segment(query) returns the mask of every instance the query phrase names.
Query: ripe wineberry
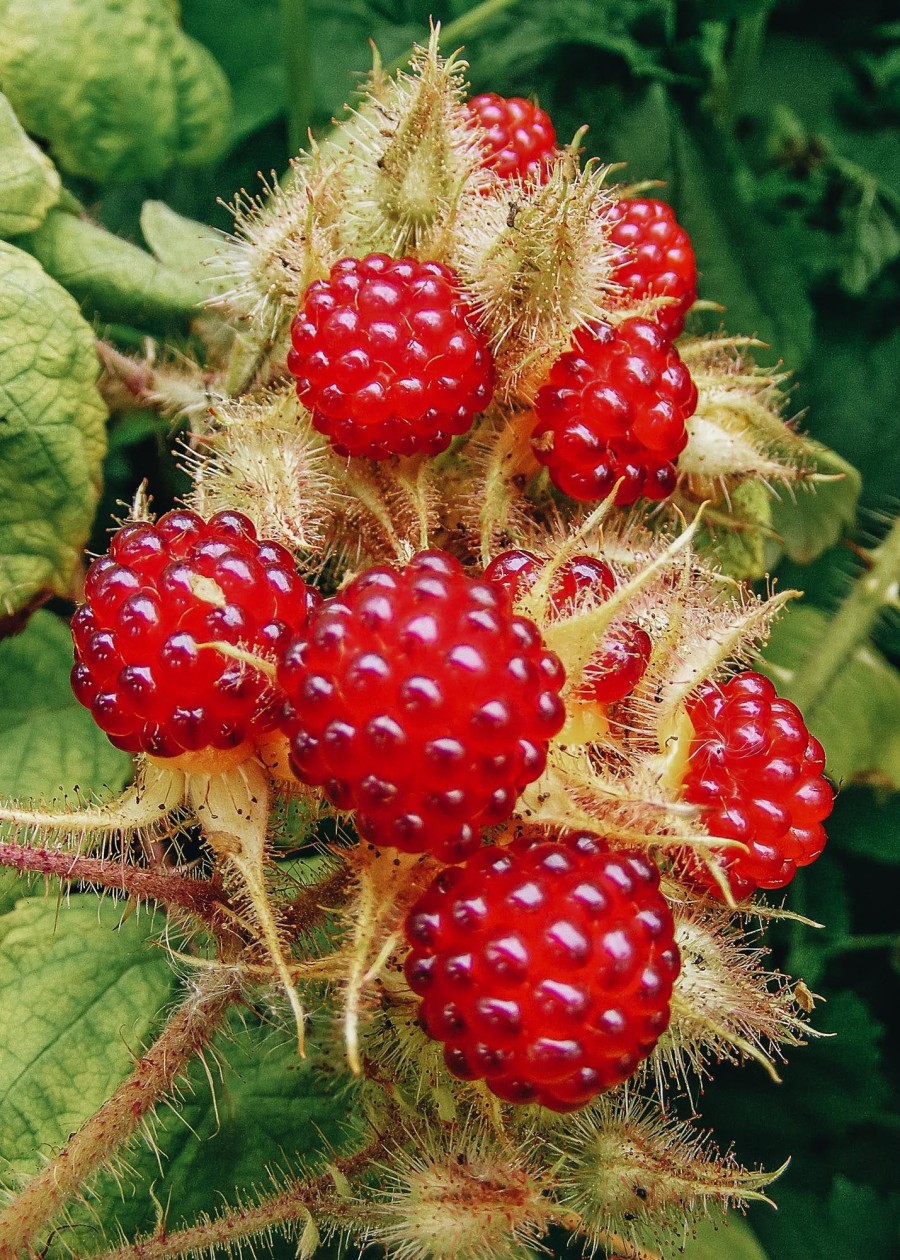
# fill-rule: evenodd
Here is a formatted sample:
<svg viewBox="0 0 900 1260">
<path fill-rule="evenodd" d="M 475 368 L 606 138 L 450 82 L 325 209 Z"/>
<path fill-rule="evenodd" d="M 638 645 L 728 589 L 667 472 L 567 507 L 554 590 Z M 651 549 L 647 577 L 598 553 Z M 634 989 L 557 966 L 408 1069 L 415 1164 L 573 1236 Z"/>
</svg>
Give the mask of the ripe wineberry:
<svg viewBox="0 0 900 1260">
<path fill-rule="evenodd" d="M 535 104 L 521 97 L 505 98 L 494 93 L 484 93 L 475 96 L 467 103 L 470 115 L 484 130 L 485 154 L 484 165 L 506 180 L 516 177 L 537 183 L 546 181 L 556 157 L 556 133 L 550 117 Z"/>
<path fill-rule="evenodd" d="M 672 208 L 662 201 L 648 198 L 623 198 L 614 203 L 607 220 L 611 225 L 610 240 L 626 252 L 614 268 L 611 279 L 624 288 L 628 300 L 639 300 L 646 297 L 665 297 L 673 300 L 657 309 L 652 318 L 674 339 L 683 330 L 686 313 L 696 299 L 697 275 L 696 261 L 689 235 L 677 222 Z"/>
</svg>

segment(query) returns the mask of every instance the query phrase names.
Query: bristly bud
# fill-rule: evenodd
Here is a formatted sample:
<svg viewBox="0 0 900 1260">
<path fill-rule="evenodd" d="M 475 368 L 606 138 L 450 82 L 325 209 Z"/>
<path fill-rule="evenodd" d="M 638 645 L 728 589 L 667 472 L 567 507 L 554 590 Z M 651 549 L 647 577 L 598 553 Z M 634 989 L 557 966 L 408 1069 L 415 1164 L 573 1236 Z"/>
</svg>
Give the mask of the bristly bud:
<svg viewBox="0 0 900 1260">
<path fill-rule="evenodd" d="M 771 1057 L 781 1057 L 780 1047 L 802 1045 L 812 1033 L 805 1024 L 792 982 L 781 973 L 766 970 L 764 963 L 769 951 L 759 944 L 759 930 L 752 932 L 726 908 L 687 898 L 671 901 L 676 921 L 676 939 L 683 961 L 673 996 L 671 1023 L 648 1062 L 662 1091 L 665 1075 L 674 1075 L 686 1083 L 688 1070 L 703 1075 L 711 1061 L 739 1061 L 749 1058 L 757 1059 L 777 1081 Z"/>
<path fill-rule="evenodd" d="M 699 394 L 695 414 L 687 420 L 688 442 L 677 463 L 686 491 L 696 499 L 721 499 L 737 481 L 748 478 L 784 482 L 802 478 L 810 463 L 805 441 L 783 419 L 785 396 L 782 387 L 787 374 L 772 372 L 756 364 L 747 348 L 761 344 L 748 338 L 684 338 L 678 342 L 679 353 L 690 371 Z"/>
<path fill-rule="evenodd" d="M 446 234 L 452 223 L 462 188 L 470 181 L 480 188 L 492 178 L 482 167 L 478 136 L 464 107 L 464 62 L 439 56 L 438 29 L 434 29 L 427 48 L 416 48 L 409 73 L 401 72 L 393 79 L 386 79 L 376 70 L 365 99 L 349 120 L 341 124 L 342 176 L 347 193 L 341 221 L 341 238 L 344 254 L 358 256 L 383 250 L 399 257 L 410 253 L 423 258 L 442 257 L 446 250 Z"/>
<path fill-rule="evenodd" d="M 614 203 L 611 195 L 602 185 L 607 170 L 593 165 L 579 172 L 570 153 L 557 163 L 546 184 L 496 183 L 487 192 L 468 189 L 460 205 L 458 229 L 450 258 L 472 295 L 495 356 L 498 397 L 531 400 L 553 360 L 566 349 L 575 331 L 587 323 L 608 318 L 615 286 L 609 278 L 620 251 L 609 242 L 608 211 Z"/>
<path fill-rule="evenodd" d="M 198 436 L 185 457 L 194 484 L 190 502 L 203 516 L 223 510 L 239 510 L 253 521 L 260 536 L 279 542 L 305 558 L 320 552 L 338 494 L 322 439 L 314 432 L 293 391 L 287 394 L 265 393 L 239 400 L 216 398 L 209 403 L 214 428 Z"/>
<path fill-rule="evenodd" d="M 675 1123 L 665 1120 L 649 1103 L 621 1091 L 571 1119 L 559 1141 L 563 1201 L 582 1218 L 589 1245 L 595 1250 L 618 1234 L 636 1247 L 669 1248 L 680 1243 L 700 1216 L 732 1207 L 743 1208 L 750 1201 L 768 1201 L 762 1191 L 777 1175 L 743 1169 L 730 1154 L 721 1156 L 707 1135 L 686 1122 Z"/>
<path fill-rule="evenodd" d="M 465 1132 L 451 1128 L 411 1132 L 408 1148 L 395 1151 L 384 1200 L 375 1210 L 375 1223 L 369 1237 L 385 1246 L 394 1260 L 527 1260 L 553 1214 L 552 1204 L 543 1197 L 541 1184 L 530 1170 L 525 1155 L 508 1140 L 503 1142 L 481 1132 Z"/>
</svg>

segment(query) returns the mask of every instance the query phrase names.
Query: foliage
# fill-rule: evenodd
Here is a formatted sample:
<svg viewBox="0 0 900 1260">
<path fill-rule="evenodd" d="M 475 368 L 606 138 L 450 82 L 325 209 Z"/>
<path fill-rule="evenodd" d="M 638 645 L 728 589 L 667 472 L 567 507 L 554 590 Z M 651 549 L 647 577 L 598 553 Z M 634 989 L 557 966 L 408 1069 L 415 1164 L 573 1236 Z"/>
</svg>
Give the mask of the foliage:
<svg viewBox="0 0 900 1260">
<path fill-rule="evenodd" d="M 121 5 L 109 0 L 57 0 L 38 24 L 31 4 L 0 0 L 0 404 L 0 627 L 15 636 L 0 642 L 0 792 L 50 801 L 77 783 L 84 800 L 123 786 L 129 768 L 70 697 L 67 616 L 80 587 L 82 551 L 92 525 L 95 549 L 145 477 L 160 511 L 187 487 L 152 393 L 161 389 L 179 412 L 204 403 L 179 376 L 149 381 L 161 344 L 190 360 L 217 336 L 216 316 L 199 305 L 223 286 L 213 257 L 232 218 L 215 200 L 256 184 L 257 170 L 285 172 L 291 135 L 323 134 L 369 62 L 370 37 L 388 66 L 426 33 L 429 14 L 445 23 L 445 50 L 465 41 L 473 89 L 538 95 L 565 139 L 587 118 L 586 154 L 626 166 L 621 180 L 659 180 L 698 248 L 703 309 L 692 331 L 736 330 L 767 342 L 760 361 L 794 372 L 788 409 L 816 442 L 805 453 L 823 480 L 735 500 L 746 529 L 705 534 L 724 566 L 741 578 L 774 569 L 778 586 L 807 592 L 777 625 L 766 656 L 771 675 L 788 695 L 796 684 L 836 777 L 844 782 L 821 863 L 791 885 L 787 907 L 825 927 L 774 923 L 776 960 L 828 1001 L 814 1013 L 815 1028 L 836 1036 L 814 1041 L 785 1068 L 779 1094 L 762 1073 L 728 1071 L 704 1097 L 705 1114 L 751 1165 L 793 1163 L 775 1190 L 778 1214 L 762 1203 L 718 1233 L 704 1225 L 684 1253 L 693 1260 L 895 1254 L 899 1201 L 890 1173 L 896 1129 L 898 1011 L 889 996 L 900 962 L 894 883 L 900 855 L 900 697 L 896 543 L 877 598 L 860 596 L 896 505 L 896 365 L 900 334 L 891 319 L 900 298 L 900 171 L 897 31 L 879 0 L 825 12 L 810 0 L 485 0 L 356 0 L 340 5 L 294 0 L 189 0 Z M 182 991 L 156 945 L 162 924 L 74 889 L 67 905 L 3 873 L 0 892 L 0 1028 L 17 1022 L 16 1044 L 0 1048 L 0 1176 L 10 1184 L 35 1168 L 119 1083 Z M 338 1048 L 318 1045 L 301 1065 L 273 1011 L 260 1004 L 225 1029 L 206 1062 L 189 1070 L 178 1116 L 156 1118 L 150 1141 L 127 1151 L 128 1166 L 104 1173 L 94 1200 L 72 1209 L 80 1232 L 149 1229 L 255 1193 L 268 1168 L 336 1160 L 358 1137 L 363 1100 L 350 1093 L 313 1113 L 308 1101 Z M 154 339 L 145 378 L 108 370 L 118 351 L 142 351 Z M 815 658 L 846 621 L 842 653 L 823 682 Z M 91 987 L 75 986 L 78 952 L 92 949 Z M 305 14 L 309 41 L 304 58 L 285 45 Z M 106 346 L 104 398 L 96 388 L 95 332 Z M 57 34 L 30 61 L 45 19 Z"/>
</svg>

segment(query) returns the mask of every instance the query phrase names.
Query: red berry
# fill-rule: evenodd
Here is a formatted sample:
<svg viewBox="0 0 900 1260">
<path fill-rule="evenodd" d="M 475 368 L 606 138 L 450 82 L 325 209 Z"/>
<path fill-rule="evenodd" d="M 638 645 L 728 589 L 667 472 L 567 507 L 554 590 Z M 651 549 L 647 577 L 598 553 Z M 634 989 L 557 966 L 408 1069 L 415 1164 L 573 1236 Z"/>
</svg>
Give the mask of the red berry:
<svg viewBox="0 0 900 1260">
<path fill-rule="evenodd" d="M 822 746 L 809 732 L 796 705 L 778 695 L 769 679 L 749 670 L 722 684 L 703 684 L 687 706 L 695 732 L 683 789 L 686 800 L 703 807 L 703 821 L 712 835 L 746 842 L 749 851 L 726 850 L 719 856 L 734 896 L 744 897 L 758 888 L 776 889 L 788 885 L 799 867 L 808 865 L 820 855 L 826 839 L 821 823 L 831 812 L 834 793 L 822 773 L 825 760 Z M 720 888 L 706 867 L 693 855 L 687 860 L 690 874 L 718 894 Z"/>
<path fill-rule="evenodd" d="M 604 635 L 599 646 L 586 667 L 584 680 L 577 690 L 578 697 L 583 701 L 609 705 L 622 700 L 634 690 L 646 671 L 652 651 L 652 641 L 646 631 L 632 621 L 626 620 L 613 625 Z M 613 572 L 604 561 L 590 555 L 575 555 L 557 571 L 550 594 L 552 611 L 559 615 L 571 612 L 580 595 L 588 589 L 602 601 L 616 589 L 617 583 Z M 520 599 L 538 578 L 543 562 L 529 551 L 515 550 L 502 553 L 493 559 L 484 572 L 484 577 L 504 587 L 513 601 Z"/>
<path fill-rule="evenodd" d="M 474 96 L 467 105 L 473 120 L 483 128 L 485 135 L 485 166 L 495 171 L 504 181 L 516 177 L 538 183 L 546 182 L 556 157 L 556 134 L 550 117 L 535 104 L 521 97 L 504 98 L 492 92 Z"/>
<path fill-rule="evenodd" d="M 597 836 L 575 833 L 558 841 L 519 841 L 506 848 L 484 848 L 464 864 L 442 871 L 408 914 L 405 931 L 411 948 L 405 971 L 412 990 L 422 998 L 420 1021 L 430 1037 L 445 1043 L 444 1056 L 451 1073 L 464 1079 L 485 1079 L 490 1089 L 504 1100 L 519 1103 L 537 1102 L 558 1111 L 572 1110 L 630 1077 L 669 1025 L 671 993 L 680 963 L 671 911 L 660 891 L 657 867 L 645 854 L 612 850 Z"/>
<path fill-rule="evenodd" d="M 278 677 L 290 700 L 287 724 L 295 773 L 307 783 L 320 785 L 338 808 L 355 810 L 357 831 L 367 841 L 412 852 L 429 851 L 443 860 L 458 860 L 479 846 L 481 829 L 508 819 L 522 790 L 543 772 L 549 740 L 562 728 L 565 709 L 559 697 L 565 673 L 532 622 L 515 615 L 508 599 L 492 584 L 469 578 L 451 555 L 434 551 L 418 553 L 402 571 L 384 566 L 367 570 L 312 614 L 307 635 L 293 644 L 282 663 Z"/>
<path fill-rule="evenodd" d="M 271 729 L 280 715 L 281 701 L 265 673 L 202 644 L 219 641 L 238 646 L 257 656 L 275 657 L 306 624 L 311 594 L 297 573 L 291 555 L 277 543 L 258 540 L 252 522 L 236 512 L 220 512 L 207 522 L 191 511 L 170 511 L 154 523 L 128 523 L 112 537 L 109 554 L 92 563 L 85 579 L 85 601 L 71 620 L 76 660 L 72 673 L 73 691 L 118 748 L 168 757 L 207 748 L 228 749 Z"/>
<path fill-rule="evenodd" d="M 659 308 L 653 317 L 672 338 L 683 330 L 686 313 L 696 299 L 697 273 L 695 256 L 688 233 L 678 223 L 670 206 L 658 200 L 641 198 L 623 199 L 614 204 L 607 220 L 612 224 L 610 235 L 611 242 L 627 251 L 613 271 L 612 279 L 625 289 L 628 297 L 635 300 L 651 296 L 664 296 L 675 300 Z"/>
<path fill-rule="evenodd" d="M 539 391 L 534 405 L 538 423 L 531 437 L 537 459 L 549 468 L 551 480 L 565 494 L 585 502 L 608 496 L 616 482 L 623 477 L 615 502 L 628 505 L 642 495 L 655 501 L 669 496 L 676 484 L 675 460 L 687 443 L 685 423 L 697 406 L 697 392 L 687 368 L 658 323 L 630 317 L 615 328 L 601 323 L 579 331 L 571 347 L 553 364 L 548 381 Z"/>
<path fill-rule="evenodd" d="M 328 279 L 311 283 L 291 328 L 292 347 L 286 364 L 297 380 L 297 396 L 312 412 L 313 426 L 328 437 L 338 454 L 383 459 L 393 455 L 436 454 L 448 446 L 453 436 L 468 431 L 476 414 L 486 408 L 493 392 L 493 365 L 489 349 L 461 295 L 455 273 L 442 263 L 372 254 L 361 259 L 345 258 L 333 265 Z"/>
</svg>

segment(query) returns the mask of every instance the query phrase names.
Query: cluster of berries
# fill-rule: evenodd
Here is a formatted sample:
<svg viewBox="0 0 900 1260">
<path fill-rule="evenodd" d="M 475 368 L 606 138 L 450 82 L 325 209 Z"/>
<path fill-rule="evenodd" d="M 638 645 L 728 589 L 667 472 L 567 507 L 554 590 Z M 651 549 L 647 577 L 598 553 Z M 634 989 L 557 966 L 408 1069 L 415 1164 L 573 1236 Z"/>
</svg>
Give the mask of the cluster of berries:
<svg viewBox="0 0 900 1260">
<path fill-rule="evenodd" d="M 404 567 L 371 567 L 324 600 L 304 582 L 284 548 L 259 538 L 248 518 L 226 511 L 206 521 L 191 511 L 173 511 L 152 523 L 126 524 L 87 574 L 84 604 L 74 617 L 74 691 L 117 746 L 191 769 L 202 750 L 244 749 L 248 757 L 277 730 L 289 740 L 292 771 L 353 816 L 360 837 L 382 847 L 430 855 L 445 866 L 407 918 L 408 981 L 422 1000 L 422 1026 L 445 1045 L 446 1064 L 460 1078 L 483 1078 L 500 1098 L 568 1110 L 630 1076 L 667 1026 L 679 957 L 657 865 L 645 853 L 616 850 L 594 835 L 519 834 L 509 845 L 484 846 L 484 830 L 510 820 L 521 792 L 544 771 L 551 742 L 563 728 L 565 670 L 534 622 L 516 610 L 540 578 L 544 563 L 529 551 L 504 552 L 477 578 L 445 551 L 421 551 Z M 748 840 L 749 849 L 731 862 L 735 891 L 781 886 L 818 853 L 832 794 L 821 775 L 823 755 L 796 712 L 761 676 L 744 673 L 723 686 L 700 686 L 688 710 L 696 731 L 683 793 L 704 810 L 712 834 Z M 637 621 L 613 621 L 586 669 L 575 702 L 614 705 L 630 694 L 647 668 L 653 644 Z M 585 599 L 602 602 L 616 590 L 617 577 L 603 559 L 580 554 L 551 575 L 549 623 L 572 615 Z"/>
<path fill-rule="evenodd" d="M 338 454 L 374 459 L 439 453 L 469 428 L 491 400 L 495 386 L 491 344 L 453 269 L 440 262 L 373 254 L 336 261 L 328 278 L 310 284 L 292 326 L 288 368 L 296 379 L 299 398 Z M 609 213 L 609 244 L 614 259 L 609 285 L 624 309 L 656 298 L 653 318 L 626 318 L 618 324 L 592 323 L 578 331 L 570 348 L 557 359 L 534 400 L 533 448 L 557 488 L 574 499 L 589 501 L 606 497 L 618 481 L 617 503 L 666 499 L 676 486 L 676 459 L 687 443 L 686 423 L 697 405 L 697 392 L 673 342 L 696 295 L 696 266 L 689 238 L 664 202 L 640 198 L 617 201 Z M 559 156 L 552 123 L 545 113 L 524 99 L 484 94 L 469 102 L 470 120 L 483 142 L 484 167 L 504 181 L 538 184 L 548 179 Z"/>
</svg>

